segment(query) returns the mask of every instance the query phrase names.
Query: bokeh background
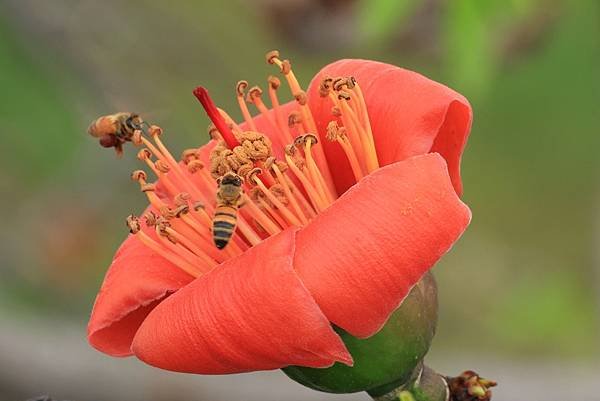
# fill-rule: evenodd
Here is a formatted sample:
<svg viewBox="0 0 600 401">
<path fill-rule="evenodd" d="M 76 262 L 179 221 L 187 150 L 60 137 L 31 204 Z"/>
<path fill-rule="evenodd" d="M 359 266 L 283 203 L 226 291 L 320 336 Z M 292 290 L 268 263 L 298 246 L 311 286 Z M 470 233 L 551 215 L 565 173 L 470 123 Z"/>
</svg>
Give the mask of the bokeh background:
<svg viewBox="0 0 600 401">
<path fill-rule="evenodd" d="M 264 52 L 278 47 L 306 85 L 320 66 L 342 57 L 372 58 L 414 69 L 467 95 L 476 113 L 471 137 L 463 160 L 464 198 L 475 215 L 468 232 L 434 270 L 439 280 L 441 305 L 439 330 L 429 357 L 430 365 L 450 375 L 470 367 L 501 382 L 495 400 L 600 400 L 600 179 L 600 6 L 596 0 L 277 0 L 187 1 L 0 0 L 0 299 L 0 400 L 18 400 L 45 393 L 71 401 L 104 400 L 365 400 L 367 395 L 334 396 L 308 391 L 275 372 L 226 377 L 196 377 L 157 371 L 132 360 L 111 359 L 92 350 L 85 342 L 85 325 L 95 294 L 116 247 L 125 236 L 124 216 L 142 210 L 145 201 L 128 177 L 138 165 L 131 151 L 117 161 L 112 151 L 102 151 L 84 132 L 93 117 L 123 109 L 137 111 L 167 128 L 167 141 L 176 151 L 205 142 L 207 121 L 190 91 L 203 82 L 218 102 L 235 114 L 234 83 L 241 78 L 261 85 L 274 70 L 264 62 Z"/>
</svg>

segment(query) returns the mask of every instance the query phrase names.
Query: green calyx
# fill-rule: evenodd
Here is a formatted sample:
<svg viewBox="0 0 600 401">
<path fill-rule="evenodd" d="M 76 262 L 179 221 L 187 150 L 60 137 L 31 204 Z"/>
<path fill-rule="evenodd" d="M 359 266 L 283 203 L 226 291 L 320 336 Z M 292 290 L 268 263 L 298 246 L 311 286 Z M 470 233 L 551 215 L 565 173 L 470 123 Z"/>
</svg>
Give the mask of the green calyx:
<svg viewBox="0 0 600 401">
<path fill-rule="evenodd" d="M 350 367 L 339 363 L 324 369 L 292 366 L 283 369 L 284 373 L 294 380 L 306 386 L 320 391 L 336 393 L 348 393 L 367 391 L 373 396 L 382 395 L 406 383 L 429 349 L 435 331 L 437 320 L 437 289 L 435 281 L 431 273 L 427 273 L 413 288 L 400 306 L 390 317 L 387 323 L 378 333 L 367 339 L 357 339 L 338 327 L 334 328 L 340 336 L 354 359 L 354 366 Z"/>
</svg>

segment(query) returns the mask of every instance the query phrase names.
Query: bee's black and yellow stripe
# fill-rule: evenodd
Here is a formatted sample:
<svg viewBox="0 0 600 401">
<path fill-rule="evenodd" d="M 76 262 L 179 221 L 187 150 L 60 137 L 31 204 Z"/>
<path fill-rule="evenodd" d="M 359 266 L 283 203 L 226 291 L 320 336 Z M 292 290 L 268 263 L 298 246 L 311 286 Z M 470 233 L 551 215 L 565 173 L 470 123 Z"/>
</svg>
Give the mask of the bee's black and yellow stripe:
<svg viewBox="0 0 600 401">
<path fill-rule="evenodd" d="M 226 205 L 219 205 L 215 210 L 212 229 L 213 235 L 213 241 L 218 249 L 223 249 L 229 242 L 234 232 L 237 222 L 237 207 Z"/>
</svg>

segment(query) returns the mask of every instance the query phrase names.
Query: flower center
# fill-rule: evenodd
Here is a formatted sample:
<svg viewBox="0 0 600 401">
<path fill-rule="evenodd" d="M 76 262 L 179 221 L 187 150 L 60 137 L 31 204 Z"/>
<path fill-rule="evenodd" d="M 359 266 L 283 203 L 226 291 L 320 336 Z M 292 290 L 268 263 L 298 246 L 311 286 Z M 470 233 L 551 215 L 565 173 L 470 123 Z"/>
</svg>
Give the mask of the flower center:
<svg viewBox="0 0 600 401">
<path fill-rule="evenodd" d="M 226 260 L 242 253 L 250 247 L 291 226 L 303 226 L 331 205 L 338 197 L 313 116 L 308 106 L 306 93 L 299 84 L 288 60 L 281 60 L 276 50 L 266 54 L 267 62 L 278 67 L 285 78 L 295 102 L 293 110 L 285 113 L 277 94 L 282 82 L 272 75 L 267 79 L 271 111 L 262 100 L 263 90 L 256 86 L 249 88 L 247 81 L 239 81 L 236 87 L 237 100 L 245 122 L 243 130 L 226 112 L 216 107 L 205 88 L 199 87 L 193 91 L 212 122 L 208 132 L 217 143 L 207 156 L 199 149 L 184 150 L 180 162 L 175 159 L 161 140 L 162 129 L 146 123 L 136 114 L 124 113 L 101 117 L 90 125 L 89 132 L 100 140 L 102 147 L 114 147 L 119 153 L 124 143 L 129 142 L 142 147 L 137 156 L 157 177 L 156 183 L 149 183 L 143 170 L 133 172 L 132 179 L 138 182 L 141 190 L 147 197 L 151 206 L 143 217 L 129 216 L 127 222 L 130 232 L 148 247 L 193 276 L 199 276 Z M 333 105 L 331 120 L 327 127 L 326 139 L 340 144 L 357 181 L 379 167 L 371 126 L 362 91 L 353 77 L 328 78 L 320 82 L 319 95 L 330 99 Z M 269 136 L 259 130 L 247 105 L 253 105 L 259 112 L 268 128 Z"/>
</svg>

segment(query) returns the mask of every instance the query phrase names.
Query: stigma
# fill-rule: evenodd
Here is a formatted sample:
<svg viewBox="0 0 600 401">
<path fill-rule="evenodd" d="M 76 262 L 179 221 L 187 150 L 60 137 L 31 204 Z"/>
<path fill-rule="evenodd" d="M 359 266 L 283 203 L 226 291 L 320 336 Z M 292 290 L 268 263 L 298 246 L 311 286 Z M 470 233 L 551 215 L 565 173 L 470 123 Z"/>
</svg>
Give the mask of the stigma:
<svg viewBox="0 0 600 401">
<path fill-rule="evenodd" d="M 370 121 L 361 88 L 353 77 L 326 77 L 319 85 L 319 95 L 332 101 L 331 119 L 322 138 L 318 133 L 316 123 L 308 104 L 307 95 L 297 80 L 289 60 L 281 59 L 277 50 L 266 54 L 266 61 L 277 68 L 284 79 L 268 76 L 266 92 L 257 85 L 250 87 L 247 81 L 238 81 L 234 92 L 245 124 L 239 125 L 223 110 L 217 107 L 204 87 L 197 87 L 193 92 L 211 121 L 208 132 L 214 143 L 209 153 L 203 148 L 186 149 L 179 158 L 175 158 L 163 141 L 163 131 L 159 126 L 149 124 L 135 113 L 119 113 L 97 119 L 88 130 L 105 147 L 113 147 L 120 154 L 125 143 L 129 142 L 140 148 L 136 156 L 147 169 L 134 171 L 131 177 L 148 200 L 149 206 L 143 215 L 126 217 L 128 230 L 146 246 L 194 277 L 201 276 L 226 260 L 242 253 L 251 247 L 288 228 L 305 226 L 320 213 L 327 209 L 338 197 L 332 178 L 332 168 L 340 168 L 328 165 L 322 141 L 337 142 L 345 154 L 357 182 L 379 167 Z M 282 80 L 286 82 L 294 101 L 293 110 L 284 112 L 279 97 Z M 262 116 L 268 127 L 267 132 L 259 130 L 253 116 L 253 111 Z M 263 101 L 268 96 L 270 108 Z"/>
</svg>

